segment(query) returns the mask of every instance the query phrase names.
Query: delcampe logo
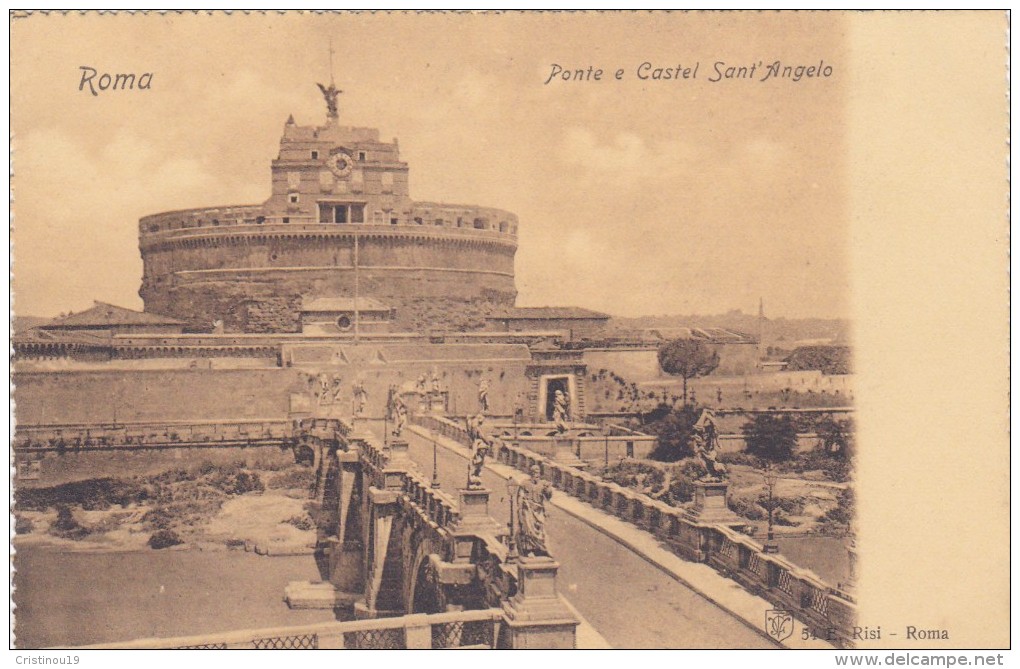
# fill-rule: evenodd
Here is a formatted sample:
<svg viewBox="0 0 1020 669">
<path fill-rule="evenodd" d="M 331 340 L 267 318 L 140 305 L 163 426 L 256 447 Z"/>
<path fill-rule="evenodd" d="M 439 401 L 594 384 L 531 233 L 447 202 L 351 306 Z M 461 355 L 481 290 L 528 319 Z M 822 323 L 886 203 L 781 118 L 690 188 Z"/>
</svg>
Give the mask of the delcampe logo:
<svg viewBox="0 0 1020 669">
<path fill-rule="evenodd" d="M 792 614 L 784 610 L 766 610 L 765 630 L 768 635 L 777 641 L 780 642 L 790 637 L 793 633 L 794 623 Z"/>
</svg>

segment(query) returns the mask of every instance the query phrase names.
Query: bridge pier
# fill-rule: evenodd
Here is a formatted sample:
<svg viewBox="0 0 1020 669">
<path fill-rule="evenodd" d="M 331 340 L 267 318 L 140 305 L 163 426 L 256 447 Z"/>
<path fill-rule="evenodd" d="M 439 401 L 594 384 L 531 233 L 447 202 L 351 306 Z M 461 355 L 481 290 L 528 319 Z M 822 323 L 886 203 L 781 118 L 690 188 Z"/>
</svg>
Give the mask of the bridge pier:
<svg viewBox="0 0 1020 669">
<path fill-rule="evenodd" d="M 503 604 L 504 616 L 509 649 L 573 649 L 576 645 L 576 628 L 579 622 L 558 594 L 556 581 L 559 564 L 549 557 L 521 557 L 516 564 L 518 589 L 517 593 Z"/>
</svg>

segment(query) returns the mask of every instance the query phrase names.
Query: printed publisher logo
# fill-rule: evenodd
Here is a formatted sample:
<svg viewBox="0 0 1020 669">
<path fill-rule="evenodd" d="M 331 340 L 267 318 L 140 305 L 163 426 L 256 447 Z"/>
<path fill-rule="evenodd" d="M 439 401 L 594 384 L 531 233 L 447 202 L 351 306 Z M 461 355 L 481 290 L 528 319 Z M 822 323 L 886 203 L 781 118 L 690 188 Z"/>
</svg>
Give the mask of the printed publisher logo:
<svg viewBox="0 0 1020 669">
<path fill-rule="evenodd" d="M 778 642 L 780 642 L 790 637 L 793 633 L 793 616 L 788 611 L 782 610 L 768 610 L 766 613 L 765 626 L 765 630 L 767 634 Z"/>
</svg>

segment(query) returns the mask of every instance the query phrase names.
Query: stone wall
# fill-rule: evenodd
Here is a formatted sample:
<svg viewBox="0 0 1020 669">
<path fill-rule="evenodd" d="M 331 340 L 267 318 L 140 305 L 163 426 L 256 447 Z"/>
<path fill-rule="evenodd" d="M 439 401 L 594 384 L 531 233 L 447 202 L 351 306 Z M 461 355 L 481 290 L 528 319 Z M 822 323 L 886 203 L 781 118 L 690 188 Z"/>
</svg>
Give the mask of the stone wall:
<svg viewBox="0 0 1020 669">
<path fill-rule="evenodd" d="M 172 235 L 198 235 L 185 241 L 163 233 L 141 243 L 145 269 L 140 293 L 147 311 L 169 315 L 188 321 L 192 328 L 220 319 L 229 331 L 239 331 L 245 326 L 231 311 L 245 298 L 338 297 L 354 295 L 355 281 L 352 226 L 243 226 L 198 232 L 179 230 Z M 515 238 L 488 230 L 431 230 L 423 226 L 388 226 L 359 225 L 358 278 L 360 295 L 375 298 L 391 306 L 437 304 L 436 309 L 416 308 L 406 315 L 396 314 L 398 324 L 414 324 L 416 329 L 481 329 L 491 305 L 512 306 L 515 299 L 514 270 Z"/>
<path fill-rule="evenodd" d="M 302 347 L 293 357 L 293 366 L 267 369 L 103 369 L 17 372 L 14 376 L 16 420 L 28 424 L 79 423 L 160 420 L 236 420 L 248 418 L 288 418 L 290 394 L 308 392 L 320 372 L 342 377 L 342 412 L 350 414 L 353 382 L 361 376 L 369 395 L 368 416 L 382 417 L 390 384 L 412 391 L 420 374 L 430 377 L 433 369 L 438 371 L 442 388 L 449 392 L 450 411 L 462 415 L 478 411 L 478 384 L 483 377 L 489 381 L 490 414 L 511 416 L 516 403 L 525 401 L 527 382 L 524 371 L 529 361 L 527 347 L 503 345 L 413 345 L 345 347 L 339 359 L 332 347 Z"/>
<path fill-rule="evenodd" d="M 37 424 L 161 420 L 201 420 L 287 417 L 289 392 L 297 387 L 297 372 L 287 369 L 235 370 L 188 369 L 184 370 L 146 370 L 39 372 L 14 373 L 15 418 L 20 423 Z"/>
</svg>

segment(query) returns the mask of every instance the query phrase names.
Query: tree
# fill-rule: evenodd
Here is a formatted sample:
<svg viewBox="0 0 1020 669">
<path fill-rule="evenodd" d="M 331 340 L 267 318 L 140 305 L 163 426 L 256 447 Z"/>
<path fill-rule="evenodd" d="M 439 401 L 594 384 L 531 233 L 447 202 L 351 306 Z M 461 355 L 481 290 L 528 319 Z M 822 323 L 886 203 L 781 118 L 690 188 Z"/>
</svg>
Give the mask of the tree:
<svg viewBox="0 0 1020 669">
<path fill-rule="evenodd" d="M 718 353 L 707 344 L 699 340 L 691 339 L 676 339 L 665 344 L 658 350 L 658 360 L 661 369 L 670 375 L 679 376 L 683 379 L 683 399 L 685 406 L 688 401 L 688 380 L 709 374 L 717 368 L 720 361 Z"/>
<path fill-rule="evenodd" d="M 791 458 L 797 443 L 797 432 L 796 425 L 790 415 L 786 414 L 780 415 L 767 413 L 757 415 L 742 428 L 746 443 L 747 452 L 773 462 L 785 461 Z"/>
<path fill-rule="evenodd" d="M 851 419 L 841 419 L 827 418 L 820 422 L 816 430 L 819 436 L 823 450 L 828 455 L 843 460 L 852 460 L 854 456 L 854 428 Z"/>
<path fill-rule="evenodd" d="M 694 455 L 691 444 L 694 433 L 694 426 L 700 416 L 701 408 L 691 405 L 685 405 L 679 408 L 673 408 L 665 412 L 656 411 L 654 419 L 643 426 L 645 431 L 655 435 L 658 439 L 658 444 L 650 455 L 652 459 L 668 462 L 674 462 Z M 663 404 L 656 409 L 666 408 L 668 406 Z"/>
</svg>

